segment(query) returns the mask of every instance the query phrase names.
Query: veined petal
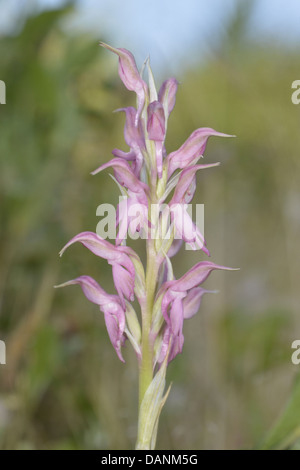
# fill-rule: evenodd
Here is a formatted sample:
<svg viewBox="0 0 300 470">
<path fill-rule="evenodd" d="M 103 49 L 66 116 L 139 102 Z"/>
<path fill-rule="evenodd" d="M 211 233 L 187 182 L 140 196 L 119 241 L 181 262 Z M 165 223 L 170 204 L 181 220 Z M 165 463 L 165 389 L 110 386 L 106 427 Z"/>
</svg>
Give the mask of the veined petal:
<svg viewBox="0 0 300 470">
<path fill-rule="evenodd" d="M 135 278 L 129 271 L 122 266 L 118 264 L 113 264 L 112 269 L 114 284 L 121 300 L 123 306 L 125 309 L 125 304 L 124 297 L 131 301 L 135 300 L 134 299 L 134 282 Z"/>
<path fill-rule="evenodd" d="M 64 246 L 60 252 L 60 257 L 69 246 L 77 242 L 81 243 L 96 255 L 109 261 L 110 262 L 121 262 L 124 257 L 123 253 L 115 246 L 103 239 L 95 233 L 86 231 L 79 234 L 74 237 Z"/>
<path fill-rule="evenodd" d="M 160 364 L 162 363 L 168 353 L 168 363 L 170 363 L 176 356 L 182 352 L 184 341 L 184 337 L 181 331 L 176 337 L 172 332 L 171 328 L 166 324 L 163 335 L 161 347 L 157 362 Z"/>
<path fill-rule="evenodd" d="M 170 326 L 166 325 L 164 329 L 163 336 L 162 336 L 160 348 L 159 353 L 157 358 L 157 362 L 160 364 L 164 361 L 169 350 L 170 349 L 169 346 L 171 339 L 171 330 Z"/>
<path fill-rule="evenodd" d="M 122 318 L 116 314 L 112 313 L 109 309 L 104 309 L 104 316 L 105 322 L 109 337 L 114 348 L 119 358 L 123 362 L 125 362 L 121 352 L 121 347 L 125 341 L 124 331 L 125 327 L 125 313 L 124 316 L 124 322 Z"/>
<path fill-rule="evenodd" d="M 147 85 L 141 77 L 138 71 L 134 57 L 131 52 L 125 49 L 121 48 L 115 48 L 104 43 L 100 41 L 100 45 L 118 55 L 119 59 L 119 75 L 126 88 L 131 91 L 133 91 L 137 94 L 138 102 L 138 109 L 135 124 L 138 125 L 138 119 L 142 111 L 145 101 L 145 97 L 148 92 L 148 88 Z"/>
<path fill-rule="evenodd" d="M 164 269 L 164 273 L 166 278 L 166 281 L 164 282 L 174 280 L 173 266 L 169 257 L 166 253 L 165 256 L 165 258 L 162 267 Z"/>
<path fill-rule="evenodd" d="M 113 245 L 100 237 L 100 236 L 92 232 L 83 232 L 72 238 L 61 251 L 59 255 L 62 255 L 66 248 L 76 242 L 80 242 L 87 248 L 96 255 L 107 260 L 110 265 L 114 268 L 114 272 L 116 272 L 116 265 L 121 266 L 126 269 L 131 279 L 131 282 L 134 286 L 135 272 L 134 265 L 130 258 L 132 255 L 130 248 L 118 246 Z M 124 279 L 120 281 L 120 278 L 116 285 L 116 289 L 121 296 L 122 303 L 124 304 L 123 294 L 129 299 L 133 296 L 131 293 L 127 296 L 127 288 L 123 292 L 122 287 L 124 288 Z M 137 256 L 134 251 L 134 256 Z"/>
<path fill-rule="evenodd" d="M 187 212 L 184 204 L 177 203 L 170 206 L 171 214 L 171 219 L 174 223 L 176 231 L 176 234 L 178 237 L 186 242 L 195 242 L 196 236 L 194 229 L 194 225 L 191 218 Z"/>
<path fill-rule="evenodd" d="M 84 275 L 72 280 L 66 282 L 54 287 L 58 288 L 73 285 L 79 284 L 81 287 L 84 294 L 88 300 L 100 306 L 104 305 L 107 303 L 112 303 L 118 302 L 118 298 L 105 292 L 94 279 L 89 276 Z"/>
<path fill-rule="evenodd" d="M 130 150 L 129 152 L 125 152 L 119 149 L 113 149 L 112 153 L 115 157 L 122 158 L 127 161 L 131 161 L 133 162 L 131 168 L 134 175 L 141 181 L 140 176 L 140 174 L 144 160 L 142 152 L 138 149 L 134 150 Z"/>
<path fill-rule="evenodd" d="M 203 261 L 198 263 L 186 273 L 179 279 L 175 281 L 171 281 L 168 286 L 170 288 L 171 286 L 172 291 L 180 292 L 184 292 L 189 290 L 203 283 L 208 277 L 213 270 L 236 270 L 236 268 L 232 268 L 220 265 L 215 264 L 212 262 L 207 261 Z M 173 284 L 170 286 L 171 282 Z"/>
<path fill-rule="evenodd" d="M 217 291 L 210 291 L 200 287 L 195 287 L 189 291 L 186 297 L 184 298 L 183 303 L 183 307 L 184 319 L 187 319 L 193 317 L 199 310 L 202 298 L 202 296 L 206 293 L 214 293 Z"/>
<path fill-rule="evenodd" d="M 165 283 L 166 286 L 172 286 L 166 290 L 161 303 L 161 311 L 164 318 L 167 324 L 172 327 L 172 331 L 176 332 L 179 330 L 176 326 L 176 321 L 175 316 L 177 311 L 183 319 L 182 300 L 187 294 L 188 292 L 176 291 L 171 287 L 178 281 L 174 280 L 175 281 L 170 281 Z M 172 307 L 175 302 L 175 310 L 172 311 Z"/>
<path fill-rule="evenodd" d="M 161 178 L 162 178 L 163 166 L 163 159 L 165 154 L 165 150 L 164 143 L 161 141 L 157 141 L 155 142 L 156 154 L 156 162 L 158 177 Z"/>
<path fill-rule="evenodd" d="M 130 206 L 129 213 L 129 227 L 132 233 L 139 232 L 143 229 L 147 230 L 148 226 L 150 223 L 148 220 L 148 206 L 145 205 L 138 202 L 133 201 Z"/>
<path fill-rule="evenodd" d="M 121 307 L 119 296 L 107 294 L 94 279 L 88 276 L 80 276 L 80 277 L 55 287 L 62 287 L 75 284 L 79 284 L 88 300 L 98 305 L 103 313 L 108 333 L 112 344 L 119 358 L 123 362 L 125 362 L 121 352 L 121 347 L 124 343 L 126 338 L 124 334 L 125 326 L 125 310 Z"/>
<path fill-rule="evenodd" d="M 110 161 L 102 165 L 91 173 L 94 175 L 109 167 L 113 167 L 116 179 L 123 186 L 127 187 L 131 191 L 135 193 L 139 193 L 145 202 L 147 201 L 146 193 L 147 193 L 149 189 L 147 185 L 139 180 L 133 172 L 129 164 L 124 160 L 119 158 L 115 158 Z"/>
<path fill-rule="evenodd" d="M 121 346 L 123 346 L 125 342 L 126 338 L 124 334 L 125 328 L 125 308 L 122 307 L 119 302 L 109 302 L 99 307 L 104 314 L 104 317 L 108 333 L 112 344 L 119 358 L 123 362 L 125 362 L 123 357 L 121 353 Z"/>
<path fill-rule="evenodd" d="M 147 125 L 148 136 L 150 140 L 162 142 L 165 138 L 165 115 L 164 110 L 162 104 L 158 101 L 154 101 L 149 104 L 147 111 L 148 116 Z"/>
<path fill-rule="evenodd" d="M 183 318 L 184 320 L 183 311 L 183 303 L 182 298 L 179 296 L 175 298 L 175 299 L 172 303 L 172 305 L 170 311 L 170 324 L 172 332 L 175 336 L 182 332 L 183 326 Z"/>
<path fill-rule="evenodd" d="M 205 150 L 208 138 L 211 136 L 228 137 L 233 137 L 233 136 L 218 132 L 211 128 L 200 128 L 195 130 L 185 142 L 179 149 L 169 154 L 167 158 L 168 162 L 168 177 L 177 169 L 181 169 L 185 168 L 193 163 L 201 156 L 202 156 Z"/>
<path fill-rule="evenodd" d="M 138 122 L 138 126 L 135 125 L 136 115 L 136 109 L 133 107 L 126 107 L 115 110 L 117 112 L 121 111 L 125 112 L 126 117 L 124 129 L 124 135 L 125 141 L 130 148 L 135 149 L 137 147 L 141 149 L 145 147 L 142 125 L 140 119 Z"/>
<path fill-rule="evenodd" d="M 170 258 L 176 255 L 179 251 L 182 245 L 183 241 L 179 239 L 175 239 L 172 244 L 167 254 L 168 254 L 169 259 Z"/>
<path fill-rule="evenodd" d="M 183 170 L 180 176 L 177 184 L 175 188 L 174 194 L 171 201 L 170 200 L 170 205 L 178 203 L 185 203 L 183 202 L 189 203 L 193 197 L 195 188 L 194 182 L 196 173 L 199 170 L 214 167 L 220 165 L 219 161 L 218 163 L 208 164 L 201 164 L 190 167 Z"/>
<path fill-rule="evenodd" d="M 128 151 L 130 152 L 125 152 L 119 149 L 114 149 L 113 148 L 112 153 L 115 157 L 122 158 L 123 158 L 128 161 L 133 161 L 136 159 L 136 155 L 134 151 L 132 150 Z"/>
<path fill-rule="evenodd" d="M 116 239 L 116 245 L 120 245 L 123 241 L 126 238 L 129 224 L 128 209 L 129 199 L 131 198 L 125 198 L 120 201 L 120 202 L 117 207 L 117 219 L 116 224 L 119 228 L 118 233 Z"/>
<path fill-rule="evenodd" d="M 170 205 L 171 215 L 171 219 L 174 223 L 176 237 L 183 240 L 187 243 L 189 243 L 192 249 L 202 249 L 209 257 L 210 255 L 208 250 L 205 245 L 206 245 L 205 239 L 196 225 L 192 220 L 190 216 L 187 211 L 187 204 L 182 204 L 179 203 Z"/>
<path fill-rule="evenodd" d="M 180 333 L 176 336 L 173 336 L 169 355 L 168 359 L 168 363 L 170 363 L 177 355 L 182 353 L 183 346 L 184 342 L 184 336 L 182 332 L 178 332 Z"/>
<path fill-rule="evenodd" d="M 129 227 L 132 233 L 138 232 L 143 228 L 147 229 L 148 223 L 148 205 L 143 204 L 139 202 L 134 194 L 130 193 L 129 197 L 121 201 L 118 206 L 117 213 L 117 226 L 119 226 L 119 231 L 116 240 L 116 245 L 120 245 L 121 242 L 125 239 Z"/>
<path fill-rule="evenodd" d="M 165 201 L 168 196 L 174 188 L 178 183 L 180 175 L 181 175 L 182 171 L 180 171 L 171 177 L 167 183 L 166 186 L 165 190 L 160 200 L 161 203 Z"/>
<path fill-rule="evenodd" d="M 120 259 L 120 254 L 114 245 L 103 239 L 95 233 L 86 231 L 78 234 L 71 239 L 62 249 L 59 253 L 61 257 L 68 247 L 77 242 L 80 242 L 96 255 L 105 259 L 116 260 Z"/>
<path fill-rule="evenodd" d="M 166 120 L 167 120 L 175 105 L 176 99 L 176 95 L 178 84 L 177 80 L 174 78 L 170 78 L 163 82 L 163 83 L 159 91 L 158 98 L 158 99 L 163 106 L 164 107 L 165 115 Z"/>
</svg>

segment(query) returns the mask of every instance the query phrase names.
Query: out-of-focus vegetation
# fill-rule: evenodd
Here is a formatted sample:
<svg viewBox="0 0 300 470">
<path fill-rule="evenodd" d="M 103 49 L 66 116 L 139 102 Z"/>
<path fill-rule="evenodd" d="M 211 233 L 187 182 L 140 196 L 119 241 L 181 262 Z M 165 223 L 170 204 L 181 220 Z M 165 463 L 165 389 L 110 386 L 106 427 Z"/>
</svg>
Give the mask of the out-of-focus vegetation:
<svg viewBox="0 0 300 470">
<path fill-rule="evenodd" d="M 126 366 L 119 362 L 109 342 L 101 313 L 85 299 L 78 287 L 54 292 L 53 285 L 83 274 L 93 275 L 107 291 L 113 292 L 111 272 L 106 263 L 80 246 L 74 246 L 59 261 L 58 250 L 79 231 L 96 230 L 96 207 L 103 202 L 118 202 L 114 182 L 105 174 L 90 177 L 90 172 L 109 158 L 113 147 L 125 148 L 122 137 L 124 116 L 112 114 L 113 109 L 133 103 L 134 97 L 123 88 L 117 75 L 117 67 L 97 45 L 97 39 L 82 34 L 70 35 L 61 28 L 61 19 L 71 11 L 67 8 L 43 13 L 28 19 L 17 36 L 0 37 L 1 77 L 7 85 L 6 105 L 0 105 L 0 183 L 1 218 L 0 237 L 0 306 L 0 338 L 7 343 L 7 366 L 0 366 L 0 448 L 5 449 L 124 449 L 133 447 L 136 433 L 137 375 L 135 358 L 129 347 L 125 350 Z M 291 342 L 300 338 L 299 292 L 300 264 L 298 244 L 299 232 L 300 108 L 291 103 L 291 82 L 299 78 L 299 56 L 291 51 L 250 44 L 243 40 L 239 21 L 246 21 L 237 16 L 228 29 L 228 35 L 213 57 L 197 70 L 187 71 L 178 93 L 177 104 L 170 120 L 167 148 L 174 151 L 196 127 L 207 126 L 238 135 L 236 140 L 212 140 L 207 147 L 206 161 L 222 161 L 221 167 L 198 175 L 197 202 L 205 203 L 205 234 L 214 262 L 242 268 L 238 273 L 213 273 L 206 286 L 221 291 L 218 295 L 205 298 L 198 315 L 186 324 L 184 353 L 170 365 L 168 380 L 174 383 L 163 414 L 158 439 L 159 448 L 177 449 L 297 448 L 300 441 L 299 380 L 294 383 L 299 369 L 291 363 Z M 182 251 L 175 264 L 176 275 L 180 275 L 195 262 L 204 258 L 204 254 Z"/>
</svg>

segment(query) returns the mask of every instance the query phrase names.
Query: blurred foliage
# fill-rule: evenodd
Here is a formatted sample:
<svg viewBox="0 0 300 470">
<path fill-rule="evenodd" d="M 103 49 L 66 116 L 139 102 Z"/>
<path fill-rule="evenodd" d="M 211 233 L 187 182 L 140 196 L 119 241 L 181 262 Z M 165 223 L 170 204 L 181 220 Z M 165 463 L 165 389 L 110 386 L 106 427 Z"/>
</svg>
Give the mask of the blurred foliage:
<svg viewBox="0 0 300 470">
<path fill-rule="evenodd" d="M 282 414 L 273 428 L 268 435 L 262 448 L 265 449 L 271 449 L 282 450 L 284 449 L 299 450 L 300 440 L 300 381 L 298 376 L 290 398 Z"/>
<path fill-rule="evenodd" d="M 113 147 L 125 148 L 122 137 L 124 116 L 111 114 L 113 110 L 133 103 L 133 95 L 124 90 L 117 75 L 117 65 L 97 45 L 97 40 L 87 34 L 66 32 L 60 22 L 73 12 L 71 6 L 29 17 L 17 35 L 0 37 L 1 77 L 7 84 L 7 104 L 0 107 L 1 132 L 0 215 L 0 338 L 7 343 L 7 366 L 0 366 L 0 448 L 8 449 L 124 449 L 133 447 L 136 433 L 137 374 L 135 357 L 128 347 L 125 352 L 126 366 L 119 362 L 108 340 L 102 316 L 76 287 L 56 292 L 51 286 L 82 274 L 93 275 L 107 291 L 113 292 L 110 268 L 81 246 L 74 246 L 59 261 L 57 252 L 76 233 L 97 227 L 96 208 L 102 202 L 118 202 L 113 181 L 104 173 L 91 178 L 90 171 L 109 159 Z M 197 202 L 205 203 L 206 238 L 215 262 L 242 268 L 237 273 L 215 273 L 206 285 L 221 292 L 203 300 L 200 313 L 185 325 L 185 352 L 170 365 L 168 380 L 174 383 L 162 417 L 157 446 L 167 449 L 295 448 L 299 447 L 299 379 L 293 384 L 298 368 L 291 364 L 291 342 L 300 335 L 299 298 L 300 263 L 298 246 L 299 220 L 299 107 L 291 104 L 291 82 L 298 78 L 298 55 L 292 51 L 247 42 L 242 36 L 249 12 L 238 11 L 216 52 L 201 68 L 187 71 L 178 92 L 177 105 L 170 120 L 167 147 L 170 151 L 179 146 L 196 127 L 207 126 L 239 136 L 234 140 L 216 140 L 209 142 L 206 161 L 222 161 L 222 167 L 198 175 Z M 204 255 L 183 251 L 175 263 L 175 273 L 180 275 Z"/>
</svg>

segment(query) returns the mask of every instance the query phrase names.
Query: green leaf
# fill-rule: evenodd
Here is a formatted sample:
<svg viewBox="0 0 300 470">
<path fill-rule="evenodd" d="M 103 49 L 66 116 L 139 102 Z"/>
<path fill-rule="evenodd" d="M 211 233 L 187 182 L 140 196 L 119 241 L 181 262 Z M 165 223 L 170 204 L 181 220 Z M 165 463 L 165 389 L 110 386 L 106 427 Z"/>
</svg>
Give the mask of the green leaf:
<svg viewBox="0 0 300 470">
<path fill-rule="evenodd" d="M 263 450 L 268 450 L 272 449 L 281 450 L 291 448 L 300 438 L 300 376 L 298 376 L 296 381 L 290 398 L 284 410 L 267 437 L 261 448 Z"/>
<path fill-rule="evenodd" d="M 163 395 L 165 387 L 165 380 L 167 364 L 167 358 L 166 358 L 148 388 L 141 404 L 139 415 L 138 436 L 136 450 L 154 450 L 156 440 L 159 417 L 162 409 L 170 391 L 170 386 L 165 395 Z"/>
</svg>

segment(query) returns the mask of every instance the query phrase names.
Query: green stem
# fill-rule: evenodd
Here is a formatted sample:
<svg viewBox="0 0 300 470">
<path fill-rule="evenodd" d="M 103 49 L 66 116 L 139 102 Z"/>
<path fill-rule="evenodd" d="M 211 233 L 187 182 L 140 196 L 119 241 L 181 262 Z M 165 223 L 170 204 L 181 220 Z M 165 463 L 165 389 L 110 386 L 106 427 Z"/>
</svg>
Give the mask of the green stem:
<svg viewBox="0 0 300 470">
<path fill-rule="evenodd" d="M 142 357 L 139 372 L 139 424 L 137 445 L 136 448 L 145 450 L 150 449 L 153 444 L 153 433 L 156 434 L 155 427 L 158 423 L 151 423 L 147 411 L 151 410 L 155 401 L 150 399 L 149 403 L 142 401 L 153 380 L 153 365 L 154 345 L 151 336 L 151 329 L 153 310 L 157 281 L 159 266 L 159 262 L 155 245 L 155 240 L 151 234 L 146 241 L 147 255 L 147 263 L 145 285 L 146 283 L 146 296 L 145 303 L 142 307 L 142 328 L 141 349 Z M 149 218 L 151 225 L 155 227 L 157 223 L 157 215 L 152 213 L 152 204 L 157 203 L 156 187 L 157 185 L 157 172 L 150 169 L 149 180 L 150 191 L 149 206 Z M 152 168 L 155 168 L 155 146 L 152 144 L 151 153 L 153 160 Z M 157 412 L 157 420 L 159 415 L 159 410 L 153 409 L 153 417 Z"/>
<path fill-rule="evenodd" d="M 144 395 L 153 378 L 153 345 L 150 340 L 150 334 L 152 315 L 155 292 L 157 277 L 157 266 L 155 249 L 153 240 L 149 239 L 147 242 L 147 259 L 146 282 L 146 303 L 142 313 L 142 358 L 140 366 L 139 381 L 139 405 L 141 405 Z"/>
</svg>

